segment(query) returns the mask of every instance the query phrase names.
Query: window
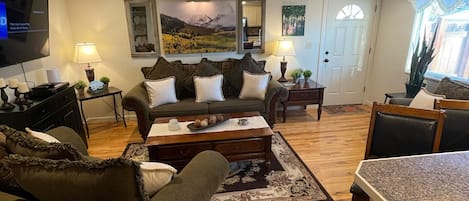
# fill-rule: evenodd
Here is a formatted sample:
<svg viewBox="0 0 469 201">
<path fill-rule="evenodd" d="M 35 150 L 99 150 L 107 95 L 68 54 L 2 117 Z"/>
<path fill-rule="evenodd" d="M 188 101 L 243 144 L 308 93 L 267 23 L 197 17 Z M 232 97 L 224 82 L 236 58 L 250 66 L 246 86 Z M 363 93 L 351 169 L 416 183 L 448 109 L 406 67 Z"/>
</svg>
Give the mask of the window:
<svg viewBox="0 0 469 201">
<path fill-rule="evenodd" d="M 353 4 L 349 4 L 341 9 L 337 15 L 336 18 L 338 20 L 342 20 L 351 19 L 349 20 L 358 19 L 364 19 L 364 14 L 361 8 L 357 5 Z"/>
<path fill-rule="evenodd" d="M 465 0 L 456 8 L 449 13 L 442 10 L 438 1 L 434 1 L 427 7 L 416 15 L 416 22 L 413 40 L 413 47 L 409 54 L 409 61 L 412 56 L 413 49 L 419 40 L 419 38 L 426 37 L 427 42 L 430 43 L 433 37 L 435 37 L 435 56 L 433 60 L 430 64 L 427 73 L 428 76 L 439 78 L 446 76 L 461 80 L 469 81 L 469 1 Z M 408 63 L 408 70 L 410 67 L 410 61 Z M 436 28 L 438 25 L 438 31 Z"/>
</svg>

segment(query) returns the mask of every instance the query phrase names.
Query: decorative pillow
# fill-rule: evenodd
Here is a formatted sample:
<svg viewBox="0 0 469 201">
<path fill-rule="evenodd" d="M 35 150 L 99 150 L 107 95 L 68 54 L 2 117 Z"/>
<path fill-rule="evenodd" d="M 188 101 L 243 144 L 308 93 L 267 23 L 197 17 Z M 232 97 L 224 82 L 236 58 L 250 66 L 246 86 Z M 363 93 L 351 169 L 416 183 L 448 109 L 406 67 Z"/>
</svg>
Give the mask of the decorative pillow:
<svg viewBox="0 0 469 201">
<path fill-rule="evenodd" d="M 196 69 L 193 75 L 191 76 L 211 76 L 219 74 L 221 74 L 221 72 L 209 62 L 205 59 L 206 60 L 202 60 L 196 67 Z M 185 81 L 185 89 L 190 92 L 195 93 L 195 91 L 193 77 L 190 76 L 189 75 Z"/>
<path fill-rule="evenodd" d="M 0 192 L 4 192 L 24 198 L 27 200 L 37 200 L 35 197 L 28 192 L 23 189 L 15 180 L 10 168 L 6 166 L 6 162 L 3 161 L 3 158 L 0 164 Z"/>
<path fill-rule="evenodd" d="M 175 77 L 172 76 L 167 78 L 156 80 L 148 80 L 144 82 L 144 83 L 146 87 L 150 102 L 149 106 L 152 108 L 161 105 L 170 103 L 174 103 L 178 102 L 176 96 L 175 81 Z"/>
<path fill-rule="evenodd" d="M 442 94 L 446 96 L 446 98 L 451 99 L 456 99 L 469 100 L 469 85 L 463 83 L 458 81 L 453 80 L 449 79 L 451 78 L 445 77 L 440 82 L 436 90 L 435 91 L 436 94 Z"/>
<path fill-rule="evenodd" d="M 68 159 L 73 161 L 82 159 L 82 157 L 78 150 L 77 150 L 69 144 L 51 143 L 47 143 L 28 134 L 24 132 L 16 130 L 4 125 L 0 125 L 0 132 L 3 132 L 6 136 L 6 145 L 8 150 L 12 153 L 27 156 L 52 159 Z"/>
<path fill-rule="evenodd" d="M 433 94 L 429 92 L 424 88 L 422 88 L 417 94 L 412 101 L 409 106 L 411 107 L 425 109 L 434 109 L 434 104 L 435 100 L 444 99 L 445 97 L 445 95 L 441 95 Z"/>
<path fill-rule="evenodd" d="M 229 75 L 226 79 L 230 82 L 231 86 L 232 86 L 238 90 L 242 90 L 241 89 L 243 85 L 243 71 L 247 71 L 251 73 L 265 73 L 265 72 L 253 58 L 252 59 L 251 53 L 246 53 L 244 57 L 240 60 L 236 60 L 234 61 L 234 65 L 230 70 Z"/>
<path fill-rule="evenodd" d="M 140 166 L 140 167 L 142 174 L 144 186 L 145 194 L 151 197 L 153 195 L 163 187 L 169 183 L 173 177 L 177 172 L 177 170 L 171 166 L 166 164 L 155 162 L 142 162 Z"/>
<path fill-rule="evenodd" d="M 239 98 L 242 99 L 248 99 L 252 98 L 264 100 L 268 85 L 269 82 L 270 74 L 252 74 L 244 70 L 243 75 L 243 86 L 240 93 Z"/>
<path fill-rule="evenodd" d="M 223 75 L 216 75 L 214 76 L 205 77 L 193 76 L 194 80 L 196 96 L 196 102 L 221 101 L 224 101 L 225 99 L 223 95 L 222 88 L 223 79 Z"/>
<path fill-rule="evenodd" d="M 121 158 L 97 161 L 85 161 L 53 160 L 30 157 L 24 157 L 17 155 L 11 155 L 3 159 L 4 163 L 10 169 L 11 173 L 15 180 L 20 186 L 39 200 L 58 201 L 71 200 L 78 201 L 101 200 L 126 201 L 146 201 L 149 199 L 144 195 L 143 182 L 140 170 L 139 163 L 129 160 Z"/>
<path fill-rule="evenodd" d="M 156 80 L 165 78 L 173 76 L 175 77 L 175 85 L 176 93 L 177 97 L 181 97 L 184 91 L 184 81 L 187 75 L 185 72 L 177 68 L 172 64 L 162 57 L 159 57 L 153 69 L 148 77 L 148 79 L 152 80 Z"/>
<path fill-rule="evenodd" d="M 27 127 L 25 128 L 26 132 L 27 132 L 34 137 L 35 137 L 48 143 L 59 143 L 61 142 L 54 137 L 48 134 L 31 130 L 31 129 Z"/>
</svg>

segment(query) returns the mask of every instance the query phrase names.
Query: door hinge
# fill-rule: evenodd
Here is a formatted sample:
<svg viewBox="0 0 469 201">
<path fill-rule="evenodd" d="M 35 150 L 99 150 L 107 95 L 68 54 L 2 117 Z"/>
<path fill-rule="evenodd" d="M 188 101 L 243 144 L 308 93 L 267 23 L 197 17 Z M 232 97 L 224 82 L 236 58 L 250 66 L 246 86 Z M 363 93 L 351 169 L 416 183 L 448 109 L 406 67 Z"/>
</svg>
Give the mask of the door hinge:
<svg viewBox="0 0 469 201">
<path fill-rule="evenodd" d="M 373 49 L 369 48 L 369 52 L 367 53 L 371 54 L 371 50 Z"/>
<path fill-rule="evenodd" d="M 363 87 L 363 92 L 367 91 L 366 90 L 366 86 Z"/>
<path fill-rule="evenodd" d="M 377 4 L 375 4 L 374 11 L 376 14 L 377 10 Z"/>
</svg>

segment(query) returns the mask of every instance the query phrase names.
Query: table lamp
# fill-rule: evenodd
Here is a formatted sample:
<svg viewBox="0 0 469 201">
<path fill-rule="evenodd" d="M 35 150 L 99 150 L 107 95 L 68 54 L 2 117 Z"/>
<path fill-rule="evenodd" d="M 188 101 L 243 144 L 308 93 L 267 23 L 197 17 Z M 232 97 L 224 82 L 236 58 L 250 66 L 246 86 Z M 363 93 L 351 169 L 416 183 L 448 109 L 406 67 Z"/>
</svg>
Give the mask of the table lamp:
<svg viewBox="0 0 469 201">
<path fill-rule="evenodd" d="M 285 78 L 285 74 L 287 67 L 287 63 L 285 59 L 285 56 L 294 56 L 295 54 L 295 52 L 292 41 L 283 39 L 278 41 L 278 45 L 277 49 L 275 53 L 276 56 L 283 56 L 283 60 L 280 63 L 282 77 L 277 80 L 280 82 L 285 82 L 289 81 Z"/>
<path fill-rule="evenodd" d="M 96 49 L 96 45 L 93 43 L 78 43 L 76 44 L 74 61 L 79 64 L 87 64 L 87 68 L 85 70 L 88 81 L 91 82 L 94 80 L 94 70 L 91 66 L 90 63 L 94 63 L 102 61 Z"/>
</svg>

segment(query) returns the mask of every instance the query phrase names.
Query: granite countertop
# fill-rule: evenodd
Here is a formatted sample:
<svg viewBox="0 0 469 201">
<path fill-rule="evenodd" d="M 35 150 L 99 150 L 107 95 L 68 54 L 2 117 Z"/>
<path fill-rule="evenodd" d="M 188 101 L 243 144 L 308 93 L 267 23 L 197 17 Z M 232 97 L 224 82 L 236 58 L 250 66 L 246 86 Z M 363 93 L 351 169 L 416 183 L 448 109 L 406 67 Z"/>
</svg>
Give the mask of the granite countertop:
<svg viewBox="0 0 469 201">
<path fill-rule="evenodd" d="M 404 157 L 400 157 L 370 160 L 363 160 L 360 164 L 356 172 L 355 182 L 374 200 L 439 200 L 469 200 L 469 150 L 462 152 L 456 152 Z"/>
</svg>

